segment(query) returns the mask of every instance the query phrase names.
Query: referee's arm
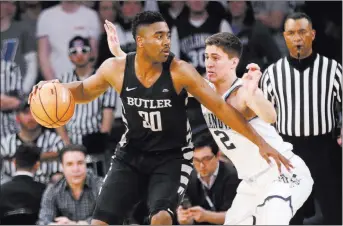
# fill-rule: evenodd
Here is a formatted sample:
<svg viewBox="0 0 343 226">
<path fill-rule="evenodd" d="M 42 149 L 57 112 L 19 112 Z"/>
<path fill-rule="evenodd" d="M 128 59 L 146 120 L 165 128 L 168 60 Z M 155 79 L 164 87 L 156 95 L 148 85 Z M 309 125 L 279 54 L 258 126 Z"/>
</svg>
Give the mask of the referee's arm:
<svg viewBox="0 0 343 226">
<path fill-rule="evenodd" d="M 272 85 L 270 80 L 270 76 L 268 71 L 271 66 L 264 71 L 264 72 L 259 82 L 259 86 L 262 91 L 264 96 L 274 105 L 275 104 L 273 90 Z"/>
<path fill-rule="evenodd" d="M 12 70 L 5 71 L 5 73 L 7 72 L 11 80 L 10 87 L 7 87 L 7 88 L 11 94 L 12 93 L 15 95 L 8 95 L 3 92 L 7 92 L 3 90 L 2 89 L 0 96 L 0 109 L 1 111 L 12 110 L 17 109 L 21 103 L 20 99 L 18 97 L 22 92 L 22 80 L 19 66 L 12 65 L 9 67 L 15 68 Z"/>
<path fill-rule="evenodd" d="M 334 84 L 334 91 L 336 98 L 339 103 L 342 103 L 342 68 L 341 64 L 337 64 L 337 68 L 335 73 Z"/>
<path fill-rule="evenodd" d="M 101 133 L 110 133 L 111 131 L 114 119 L 113 116 L 113 111 L 116 105 L 116 94 L 113 88 L 111 86 L 106 92 L 104 95 L 102 104 L 104 109 L 103 112 L 102 124 L 100 129 L 101 131 Z"/>
<path fill-rule="evenodd" d="M 337 66 L 334 79 L 334 95 L 336 96 L 336 100 L 339 104 L 339 106 L 342 106 L 342 68 L 341 64 L 338 63 Z M 339 127 L 337 128 L 341 127 L 339 135 L 340 134 L 337 139 L 338 144 L 341 146 L 342 146 L 342 140 L 343 126 L 342 124 L 337 126 Z M 342 115 L 342 107 L 340 107 L 339 110 L 339 114 Z M 342 121 L 339 122 L 342 123 Z"/>
</svg>

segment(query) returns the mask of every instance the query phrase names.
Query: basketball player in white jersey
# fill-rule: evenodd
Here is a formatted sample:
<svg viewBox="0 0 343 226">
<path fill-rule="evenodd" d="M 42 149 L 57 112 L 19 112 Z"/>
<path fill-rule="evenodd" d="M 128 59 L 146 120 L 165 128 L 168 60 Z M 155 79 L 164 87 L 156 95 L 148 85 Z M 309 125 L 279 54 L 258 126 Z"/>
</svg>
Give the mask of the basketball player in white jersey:
<svg viewBox="0 0 343 226">
<path fill-rule="evenodd" d="M 258 147 L 243 136 L 228 127 L 211 112 L 202 105 L 202 109 L 207 125 L 219 147 L 227 157 L 229 157 L 237 169 L 238 175 L 242 181 L 237 190 L 237 194 L 231 207 L 227 212 L 224 224 L 231 225 L 241 224 L 246 225 L 250 224 L 267 225 L 273 224 L 278 225 L 287 225 L 295 213 L 307 199 L 312 190 L 313 181 L 309 170 L 303 160 L 292 152 L 292 144 L 283 141 L 274 128 L 270 124 L 276 122 L 276 113 L 272 103 L 265 99 L 261 90 L 257 87 L 261 72 L 256 64 L 247 65 L 248 72 L 240 80 L 236 75 L 236 70 L 242 50 L 242 44 L 238 38 L 230 33 L 218 33 L 206 39 L 205 61 L 207 77 L 210 85 L 224 100 L 238 110 L 250 123 L 257 132 L 274 148 L 291 161 L 294 168 L 290 171 L 283 167 L 280 172 L 272 160 L 269 165 L 260 154 Z"/>
</svg>

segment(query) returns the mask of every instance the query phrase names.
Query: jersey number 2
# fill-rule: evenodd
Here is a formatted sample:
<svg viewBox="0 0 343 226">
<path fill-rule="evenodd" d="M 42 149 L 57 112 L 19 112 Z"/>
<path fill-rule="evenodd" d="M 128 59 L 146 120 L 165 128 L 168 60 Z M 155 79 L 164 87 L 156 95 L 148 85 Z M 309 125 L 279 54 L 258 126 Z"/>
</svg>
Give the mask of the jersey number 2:
<svg viewBox="0 0 343 226">
<path fill-rule="evenodd" d="M 226 148 L 227 149 L 229 150 L 234 149 L 236 148 L 234 144 L 229 142 L 230 140 L 228 135 L 224 132 L 219 130 L 215 130 L 214 133 L 214 134 L 220 138 L 220 140 Z"/>
<path fill-rule="evenodd" d="M 162 131 L 161 113 L 159 111 L 151 112 L 138 111 L 139 115 L 143 118 L 143 127 L 145 128 L 149 128 L 153 131 Z"/>
</svg>

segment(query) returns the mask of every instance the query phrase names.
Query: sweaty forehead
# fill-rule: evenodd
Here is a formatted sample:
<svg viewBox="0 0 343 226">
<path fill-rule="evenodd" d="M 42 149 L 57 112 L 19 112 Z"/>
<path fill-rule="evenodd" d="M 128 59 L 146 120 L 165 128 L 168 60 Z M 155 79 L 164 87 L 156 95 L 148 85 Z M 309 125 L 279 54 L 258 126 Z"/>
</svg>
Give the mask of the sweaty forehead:
<svg viewBox="0 0 343 226">
<path fill-rule="evenodd" d="M 166 22 L 157 22 L 147 25 L 142 25 L 138 27 L 138 29 L 137 34 L 142 35 L 152 35 L 159 32 L 168 33 L 170 31 Z"/>
<path fill-rule="evenodd" d="M 309 29 L 311 29 L 311 25 L 307 19 L 303 18 L 299 19 L 295 19 L 297 20 L 292 19 L 288 19 L 285 24 L 285 31 L 292 30 Z"/>
</svg>

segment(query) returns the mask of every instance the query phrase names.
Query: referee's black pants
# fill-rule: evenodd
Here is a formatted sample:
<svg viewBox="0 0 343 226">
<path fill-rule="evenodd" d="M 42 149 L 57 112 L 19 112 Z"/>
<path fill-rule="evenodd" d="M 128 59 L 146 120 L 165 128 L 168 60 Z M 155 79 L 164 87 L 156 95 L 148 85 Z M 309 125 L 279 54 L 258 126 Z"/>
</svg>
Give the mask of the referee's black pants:
<svg viewBox="0 0 343 226">
<path fill-rule="evenodd" d="M 331 134 L 326 135 L 303 137 L 294 137 L 281 135 L 284 140 L 292 144 L 294 153 L 301 157 L 305 162 L 309 168 L 314 182 L 312 196 L 318 200 L 323 216 L 323 224 L 328 225 L 342 225 L 342 152 L 341 148 Z M 306 208 L 312 207 L 309 203 L 305 203 L 302 208 L 300 208 L 292 220 L 290 224 L 301 224 L 308 210 Z M 313 205 L 313 199 L 309 199 L 308 202 Z"/>
</svg>

